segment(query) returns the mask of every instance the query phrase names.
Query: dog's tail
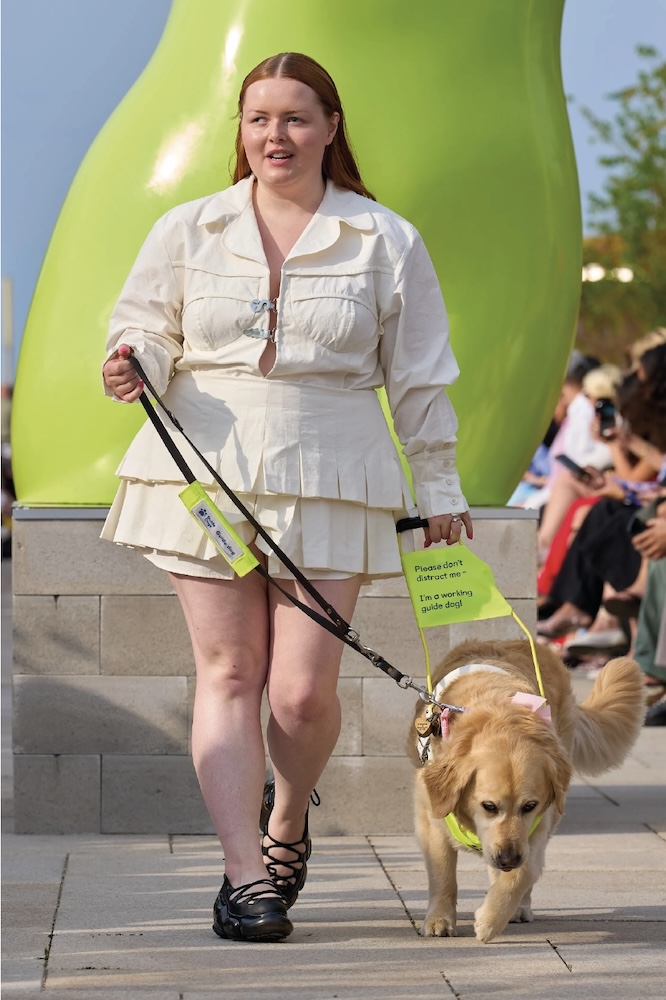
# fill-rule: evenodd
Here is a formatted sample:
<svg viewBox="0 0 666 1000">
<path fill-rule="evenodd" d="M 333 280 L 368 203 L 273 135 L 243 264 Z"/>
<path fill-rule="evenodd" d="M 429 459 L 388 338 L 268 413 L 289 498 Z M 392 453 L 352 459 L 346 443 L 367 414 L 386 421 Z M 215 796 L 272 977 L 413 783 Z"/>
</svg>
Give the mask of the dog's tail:
<svg viewBox="0 0 666 1000">
<path fill-rule="evenodd" d="M 583 703 L 577 706 L 577 715 L 574 736 L 573 765 L 581 774 L 596 775 L 622 764 L 639 735 L 643 723 L 645 708 L 644 674 L 636 662 L 626 657 L 610 660 L 597 677 L 592 690 Z"/>
</svg>

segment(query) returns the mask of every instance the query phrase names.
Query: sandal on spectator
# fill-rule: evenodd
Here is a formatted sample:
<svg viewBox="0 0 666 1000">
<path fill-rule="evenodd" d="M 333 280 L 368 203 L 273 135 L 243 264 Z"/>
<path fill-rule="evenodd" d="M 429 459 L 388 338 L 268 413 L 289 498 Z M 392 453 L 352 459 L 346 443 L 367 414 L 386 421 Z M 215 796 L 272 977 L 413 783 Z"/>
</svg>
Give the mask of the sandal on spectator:
<svg viewBox="0 0 666 1000">
<path fill-rule="evenodd" d="M 622 629 L 610 629 L 602 631 L 593 632 L 589 630 L 574 636 L 565 643 L 563 649 L 567 655 L 577 658 L 585 655 L 604 652 L 614 656 L 627 654 L 630 645 L 625 634 Z"/>
<path fill-rule="evenodd" d="M 591 623 L 591 617 L 584 612 L 575 609 L 570 613 L 563 612 L 562 607 L 561 609 L 549 618 L 542 621 L 538 621 L 536 627 L 537 634 L 550 638 L 557 638 L 568 634 L 582 628 L 587 628 Z"/>
<path fill-rule="evenodd" d="M 619 594 L 602 602 L 603 606 L 606 610 L 610 614 L 621 620 L 637 618 L 640 610 L 641 602 L 641 598 L 629 593 L 623 596 Z"/>
<path fill-rule="evenodd" d="M 666 693 L 648 709 L 644 721 L 645 726 L 666 726 Z"/>
<path fill-rule="evenodd" d="M 660 701 L 666 694 L 666 684 L 656 677 L 646 674 L 645 678 L 646 698 L 646 705 L 650 707 Z"/>
</svg>

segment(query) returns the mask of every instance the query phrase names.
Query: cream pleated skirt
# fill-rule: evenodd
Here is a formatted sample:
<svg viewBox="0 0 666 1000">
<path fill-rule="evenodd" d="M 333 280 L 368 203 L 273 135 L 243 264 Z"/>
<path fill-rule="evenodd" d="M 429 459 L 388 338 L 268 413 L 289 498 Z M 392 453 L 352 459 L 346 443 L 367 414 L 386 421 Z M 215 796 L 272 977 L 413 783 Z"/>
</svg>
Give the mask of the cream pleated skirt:
<svg viewBox="0 0 666 1000">
<path fill-rule="evenodd" d="M 345 390 L 245 375 L 229 376 L 213 370 L 177 373 L 163 399 L 210 464 L 277 545 L 311 579 L 341 578 L 358 574 L 368 580 L 402 574 L 394 521 L 413 505 L 400 461 L 374 390 Z M 121 482 L 100 537 L 139 550 L 158 567 L 171 572 L 207 578 L 231 579 L 234 573 L 178 497 L 186 484 L 154 427 L 147 421 L 135 438 L 116 472 Z M 279 578 L 292 577 L 176 430 L 168 426 L 170 435 L 211 498 L 246 543 L 253 543 L 267 556 L 268 573 Z"/>
</svg>

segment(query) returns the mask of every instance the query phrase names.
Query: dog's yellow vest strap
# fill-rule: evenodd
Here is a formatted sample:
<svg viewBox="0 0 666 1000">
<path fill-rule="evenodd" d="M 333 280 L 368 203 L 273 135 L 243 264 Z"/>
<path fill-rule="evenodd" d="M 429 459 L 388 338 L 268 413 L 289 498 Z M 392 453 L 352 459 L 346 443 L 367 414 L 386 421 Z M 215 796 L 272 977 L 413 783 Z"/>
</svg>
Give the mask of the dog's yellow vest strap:
<svg viewBox="0 0 666 1000">
<path fill-rule="evenodd" d="M 427 691 L 432 696 L 433 690 L 430 656 L 424 630 L 419 624 L 417 619 L 417 627 L 424 652 L 424 656 L 426 673 Z M 401 535 L 399 532 L 397 537 L 399 550 L 402 559 L 402 548 Z"/>
<path fill-rule="evenodd" d="M 534 640 L 529 630 L 519 618 L 513 609 L 511 609 L 511 615 L 526 635 L 529 641 L 539 692 L 542 698 L 546 699 L 538 657 Z"/>
<path fill-rule="evenodd" d="M 482 853 L 481 842 L 476 834 L 468 830 L 460 825 L 453 813 L 449 813 L 444 819 L 453 837 L 459 842 L 465 846 Z M 528 837 L 534 833 L 542 819 L 542 815 L 538 815 L 534 821 L 529 831 Z"/>
<path fill-rule="evenodd" d="M 451 833 L 456 840 L 467 847 L 480 852 L 482 851 L 481 843 L 477 835 L 463 827 L 459 824 L 453 813 L 449 813 L 444 819 Z"/>
</svg>

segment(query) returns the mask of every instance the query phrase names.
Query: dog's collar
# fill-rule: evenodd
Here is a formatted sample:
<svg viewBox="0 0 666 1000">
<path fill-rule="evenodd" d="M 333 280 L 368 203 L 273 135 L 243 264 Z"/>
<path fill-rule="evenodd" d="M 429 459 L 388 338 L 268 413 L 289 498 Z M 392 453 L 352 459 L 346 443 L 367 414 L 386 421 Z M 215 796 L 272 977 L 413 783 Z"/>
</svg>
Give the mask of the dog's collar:
<svg viewBox="0 0 666 1000">
<path fill-rule="evenodd" d="M 456 668 L 440 680 L 434 690 L 433 695 L 436 701 L 440 701 L 447 687 L 460 677 L 477 672 L 491 672 L 508 674 L 508 671 L 494 665 L 482 663 L 471 663 Z M 548 725 L 552 725 L 551 710 L 546 699 L 540 696 L 519 691 L 509 700 L 531 711 L 540 718 Z M 417 747 L 422 764 L 426 764 L 431 758 L 430 736 L 417 736 Z M 441 734 L 444 739 L 448 739 L 448 722 L 449 710 L 445 709 L 441 715 Z M 463 843 L 467 842 L 457 835 L 451 827 L 451 832 Z M 474 844 L 466 844 L 477 849 Z M 468 835 L 477 840 L 473 834 Z"/>
<path fill-rule="evenodd" d="M 434 691 L 434 696 L 437 700 L 441 700 L 443 694 L 447 687 L 462 676 L 478 672 L 493 672 L 506 674 L 509 672 L 495 665 L 483 663 L 470 663 L 459 667 L 444 676 L 437 685 Z"/>
<path fill-rule="evenodd" d="M 482 854 L 482 846 L 480 840 L 476 834 L 460 825 L 453 813 L 449 813 L 444 818 L 448 828 L 453 837 L 464 846 L 476 851 Z M 530 838 L 537 828 L 543 817 L 541 813 L 534 821 L 528 835 Z"/>
<path fill-rule="evenodd" d="M 434 691 L 434 696 L 436 700 L 440 701 L 447 687 L 460 677 L 477 672 L 491 672 L 508 674 L 508 671 L 494 665 L 482 663 L 471 663 L 458 667 L 443 677 L 437 685 Z M 531 711 L 549 725 L 552 723 L 550 707 L 544 697 L 519 691 L 512 697 L 511 701 L 524 707 Z"/>
<path fill-rule="evenodd" d="M 435 701 L 442 701 L 444 693 L 447 687 L 460 677 L 477 672 L 493 672 L 507 674 L 507 671 L 494 665 L 482 663 L 469 663 L 456 668 L 442 678 L 434 689 L 433 694 Z M 425 764 L 431 759 L 432 755 L 429 736 L 423 737 L 418 735 L 417 742 L 417 747 L 421 763 Z M 441 716 L 441 735 L 443 739 L 448 739 L 448 723 L 449 709 L 443 709 Z"/>
</svg>

